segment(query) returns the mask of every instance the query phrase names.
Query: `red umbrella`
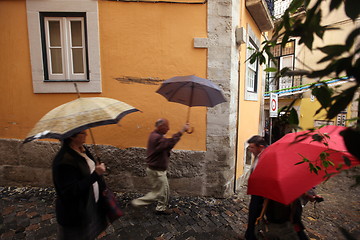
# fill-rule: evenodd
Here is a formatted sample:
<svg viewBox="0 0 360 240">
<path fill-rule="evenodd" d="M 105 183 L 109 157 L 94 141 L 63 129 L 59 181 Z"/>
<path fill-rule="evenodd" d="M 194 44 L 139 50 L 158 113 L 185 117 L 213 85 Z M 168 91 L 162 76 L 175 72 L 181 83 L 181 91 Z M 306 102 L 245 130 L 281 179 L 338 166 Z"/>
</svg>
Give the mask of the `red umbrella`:
<svg viewBox="0 0 360 240">
<path fill-rule="evenodd" d="M 339 133 L 347 128 L 343 127 L 335 126 L 326 126 L 313 132 L 307 131 L 288 134 L 276 142 L 265 149 L 260 155 L 258 164 L 253 172 L 250 176 L 248 184 L 248 194 L 262 196 L 279 202 L 287 205 L 307 191 L 338 172 L 337 168 L 341 166 L 345 169 L 358 165 L 360 161 L 347 152 L 342 136 Z M 306 133 L 308 137 L 300 141 L 304 136 Z M 313 172 L 309 172 L 312 165 Z M 304 163 L 296 164 L 301 162 L 306 159 Z M 348 164 L 343 164 L 345 159 Z M 321 142 L 315 140 L 323 139 Z M 325 158 L 325 162 L 320 160 Z"/>
</svg>

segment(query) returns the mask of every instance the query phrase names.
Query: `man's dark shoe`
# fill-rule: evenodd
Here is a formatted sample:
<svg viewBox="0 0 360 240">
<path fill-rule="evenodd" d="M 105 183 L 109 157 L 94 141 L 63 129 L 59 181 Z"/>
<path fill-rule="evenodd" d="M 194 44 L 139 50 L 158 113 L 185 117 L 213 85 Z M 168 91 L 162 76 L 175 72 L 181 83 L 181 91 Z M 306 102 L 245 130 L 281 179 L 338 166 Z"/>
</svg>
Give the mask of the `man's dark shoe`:
<svg viewBox="0 0 360 240">
<path fill-rule="evenodd" d="M 155 214 L 158 215 L 170 215 L 174 212 L 172 210 L 168 209 L 164 211 L 155 211 Z"/>
</svg>

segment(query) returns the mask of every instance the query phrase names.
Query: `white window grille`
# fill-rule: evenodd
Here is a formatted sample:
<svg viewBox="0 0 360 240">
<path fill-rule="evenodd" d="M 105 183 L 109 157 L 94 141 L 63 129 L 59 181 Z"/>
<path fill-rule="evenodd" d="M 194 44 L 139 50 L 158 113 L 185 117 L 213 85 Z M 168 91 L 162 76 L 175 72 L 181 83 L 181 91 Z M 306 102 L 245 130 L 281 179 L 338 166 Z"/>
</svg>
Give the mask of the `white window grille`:
<svg viewBox="0 0 360 240">
<path fill-rule="evenodd" d="M 252 92 L 257 92 L 257 80 L 258 76 L 257 69 L 258 71 L 257 64 L 258 66 L 258 61 L 256 61 L 252 63 L 248 60 L 246 75 L 247 82 L 246 87 L 247 91 Z M 247 52 L 247 58 L 249 58 L 256 50 L 254 45 L 250 40 L 249 42 Z"/>
<path fill-rule="evenodd" d="M 293 65 L 294 57 L 293 55 L 290 55 L 286 56 L 280 57 L 280 70 L 286 67 L 290 69 L 291 70 L 293 70 Z M 293 86 L 293 84 L 292 77 L 285 76 L 287 77 L 282 77 L 280 78 L 279 89 L 289 88 Z"/>
<path fill-rule="evenodd" d="M 47 64 L 48 75 L 46 80 L 87 80 L 86 51 L 84 21 L 84 17 L 45 17 L 44 20 L 45 39 Z"/>
<path fill-rule="evenodd" d="M 28 29 L 33 89 L 34 93 L 72 93 L 76 92 L 73 82 L 77 82 L 79 89 L 82 93 L 102 93 L 102 84 L 100 60 L 99 16 L 98 1 L 90 0 L 72 0 L 70 4 L 64 4 L 64 0 L 53 0 L 49 1 L 39 0 L 27 0 L 26 6 Z"/>
</svg>

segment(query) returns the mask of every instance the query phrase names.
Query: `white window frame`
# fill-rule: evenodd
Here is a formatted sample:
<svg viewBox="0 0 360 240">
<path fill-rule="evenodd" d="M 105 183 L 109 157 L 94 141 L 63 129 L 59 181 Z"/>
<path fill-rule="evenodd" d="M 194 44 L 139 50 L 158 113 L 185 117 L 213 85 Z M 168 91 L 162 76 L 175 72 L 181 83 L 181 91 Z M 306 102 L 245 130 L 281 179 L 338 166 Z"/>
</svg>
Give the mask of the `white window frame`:
<svg viewBox="0 0 360 240">
<path fill-rule="evenodd" d="M 277 82 L 275 80 L 276 72 L 269 72 L 268 74 L 269 80 L 268 78 L 269 82 L 268 80 L 269 87 L 268 91 L 273 91 L 278 90 L 277 87 Z M 274 60 L 269 60 L 269 67 L 273 68 L 277 68 L 276 62 L 275 64 L 273 61 Z"/>
<path fill-rule="evenodd" d="M 289 67 L 292 71 L 294 68 L 294 55 L 283 55 L 285 56 L 281 56 L 279 59 L 280 70 L 284 68 L 285 67 Z M 279 89 L 283 89 L 292 87 L 292 82 L 293 82 L 291 77 L 287 76 L 283 77 L 282 77 L 278 80 L 280 80 L 279 85 Z M 290 58 L 291 66 L 285 66 L 284 63 L 284 59 L 287 59 L 285 58 Z"/>
<path fill-rule="evenodd" d="M 91 0 L 75 0 L 71 1 L 71 4 L 64 4 L 64 0 L 53 0 L 49 1 L 37 0 L 26 0 L 27 8 L 28 30 L 29 39 L 33 89 L 34 93 L 75 93 L 76 91 L 73 83 L 76 82 L 81 93 L 101 93 L 102 91 L 100 59 L 100 50 L 98 14 L 98 2 Z M 41 33 L 40 12 L 69 13 L 84 13 L 86 17 L 84 21 L 84 29 L 86 29 L 86 35 L 92 37 L 87 37 L 87 74 L 86 79 L 82 79 L 73 76 L 68 79 L 63 79 L 63 81 L 45 79 L 44 56 Z"/>
<path fill-rule="evenodd" d="M 47 57 L 48 79 L 45 79 L 45 81 L 50 80 L 87 80 L 86 47 L 85 39 L 84 18 L 82 17 L 44 17 L 44 26 L 45 42 L 44 44 Z M 71 21 L 81 21 L 81 27 L 82 31 L 81 33 L 82 37 L 82 41 L 81 46 L 76 47 L 72 46 L 71 31 Z M 60 46 L 50 46 L 49 21 L 58 21 L 60 26 Z M 53 73 L 52 69 L 51 56 L 51 48 L 56 48 L 61 50 L 62 62 L 62 73 Z M 73 58 L 72 49 L 74 48 L 78 48 L 82 49 L 83 54 L 82 55 L 84 73 L 74 73 L 73 64 Z"/>
<path fill-rule="evenodd" d="M 257 61 L 251 64 L 249 60 L 247 60 L 246 63 L 246 67 L 245 74 L 246 78 L 245 83 L 245 100 L 252 101 L 258 101 L 258 92 L 260 81 L 259 82 L 260 76 L 260 69 L 259 65 Z M 258 49 L 260 45 L 260 41 L 256 36 L 249 24 L 247 26 L 247 38 L 246 45 L 247 49 L 246 54 L 246 59 L 249 59 L 254 50 L 250 50 L 253 49 Z M 250 79 L 251 74 L 254 70 L 255 68 L 255 79 Z"/>
<path fill-rule="evenodd" d="M 256 82 L 258 78 L 258 62 L 256 59 L 256 61 L 252 63 L 248 62 L 247 66 L 246 77 L 247 85 L 246 83 L 246 88 L 248 92 L 257 92 L 257 84 Z M 256 48 L 252 42 L 250 41 L 249 40 L 247 51 L 247 56 L 249 57 L 255 52 Z"/>
</svg>

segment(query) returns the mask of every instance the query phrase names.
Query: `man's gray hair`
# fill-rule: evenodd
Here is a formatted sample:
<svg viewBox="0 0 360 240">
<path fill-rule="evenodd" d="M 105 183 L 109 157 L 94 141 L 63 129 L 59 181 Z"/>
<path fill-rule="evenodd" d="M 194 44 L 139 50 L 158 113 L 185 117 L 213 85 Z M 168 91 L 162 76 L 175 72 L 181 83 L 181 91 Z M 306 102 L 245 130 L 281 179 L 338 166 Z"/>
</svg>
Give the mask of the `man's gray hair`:
<svg viewBox="0 0 360 240">
<path fill-rule="evenodd" d="M 160 126 L 165 123 L 166 120 L 164 119 L 158 119 L 155 123 L 155 127 L 156 127 Z"/>
</svg>

